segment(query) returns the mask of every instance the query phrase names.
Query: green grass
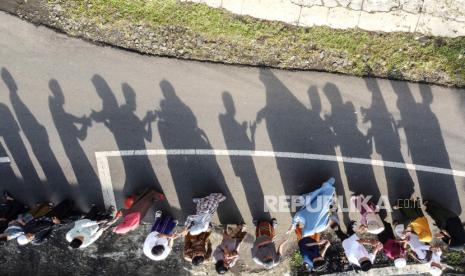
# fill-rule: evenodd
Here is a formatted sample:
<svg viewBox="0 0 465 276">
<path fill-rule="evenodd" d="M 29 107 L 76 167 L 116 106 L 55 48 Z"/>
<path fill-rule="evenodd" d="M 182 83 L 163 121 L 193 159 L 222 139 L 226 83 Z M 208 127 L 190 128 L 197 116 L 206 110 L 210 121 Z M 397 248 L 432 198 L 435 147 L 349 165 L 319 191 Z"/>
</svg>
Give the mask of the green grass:
<svg viewBox="0 0 465 276">
<path fill-rule="evenodd" d="M 167 26 L 178 26 L 207 40 L 246 49 L 249 55 L 259 57 L 266 63 L 268 53 L 267 49 L 272 49 L 279 54 L 277 67 L 292 67 L 291 57 L 296 57 L 302 60 L 313 60 L 322 50 L 330 56 L 342 57 L 348 62 L 342 69 L 323 63 L 319 66 L 326 70 L 359 75 L 370 74 L 385 77 L 391 76 L 415 80 L 434 80 L 434 75 L 439 73 L 448 75 L 449 83 L 461 86 L 465 85 L 465 38 L 439 38 L 421 37 L 415 34 L 401 33 L 379 34 L 356 29 L 346 30 L 336 30 L 325 27 L 306 28 L 291 26 L 278 22 L 270 22 L 234 15 L 224 10 L 211 8 L 205 5 L 181 3 L 175 0 L 77 0 L 67 1 L 65 13 L 76 20 L 84 18 L 89 19 L 98 26 L 125 24 L 139 24 L 155 28 Z M 48 0 L 52 3 L 65 1 L 59 0 Z M 195 49 L 192 50 L 195 59 Z"/>
<path fill-rule="evenodd" d="M 445 264 L 446 263 L 451 266 L 455 269 L 457 273 L 465 273 L 465 252 L 460 252 L 454 251 L 450 250 L 452 251 L 446 252 L 443 256 Z"/>
</svg>

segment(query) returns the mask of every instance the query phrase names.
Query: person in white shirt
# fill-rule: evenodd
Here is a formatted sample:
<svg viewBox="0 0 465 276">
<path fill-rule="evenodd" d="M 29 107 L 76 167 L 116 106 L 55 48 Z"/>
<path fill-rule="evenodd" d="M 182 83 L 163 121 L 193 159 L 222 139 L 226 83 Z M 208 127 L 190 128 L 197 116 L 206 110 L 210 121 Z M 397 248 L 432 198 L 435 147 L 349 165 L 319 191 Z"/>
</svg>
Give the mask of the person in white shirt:
<svg viewBox="0 0 465 276">
<path fill-rule="evenodd" d="M 367 239 L 360 239 L 355 232 L 353 234 L 343 241 L 342 244 L 345 254 L 349 262 L 359 267 L 364 271 L 370 270 L 378 252 L 380 250 L 384 247 L 379 241 Z M 376 249 L 370 254 L 364 246 L 365 244 L 373 246 Z"/>
<path fill-rule="evenodd" d="M 421 261 L 426 259 L 428 252 L 431 248 L 430 246 L 420 241 L 418 236 L 417 235 L 413 233 L 409 233 L 406 238 L 408 244 L 414 252 L 419 260 Z"/>
<path fill-rule="evenodd" d="M 438 276 L 442 274 L 443 271 L 442 270 L 443 268 L 441 263 L 441 259 L 442 251 L 440 248 L 441 247 L 434 247 L 432 246 L 431 248 L 432 254 L 431 258 L 429 262 L 430 270 L 429 272 L 434 276 Z"/>
<path fill-rule="evenodd" d="M 114 212 L 114 207 L 110 207 L 110 209 L 106 212 L 100 212 L 96 206 L 92 206 L 91 210 L 87 214 L 83 219 L 75 221 L 72 229 L 66 233 L 66 239 L 69 243 L 70 247 L 75 249 L 80 248 L 86 248 L 100 238 L 101 234 L 116 220 L 113 220 L 113 216 L 110 214 Z"/>
<path fill-rule="evenodd" d="M 226 198 L 223 194 L 219 193 L 212 193 L 206 197 L 200 198 L 194 198 L 193 201 L 196 206 L 196 213 L 187 217 L 185 222 L 185 226 L 184 233 L 187 229 L 191 235 L 198 235 L 204 232 L 208 231 L 213 216 L 220 204 L 222 202 L 226 200 Z"/>
<path fill-rule="evenodd" d="M 172 249 L 174 241 L 178 236 L 174 231 L 177 224 L 177 220 L 174 220 L 171 216 L 165 215 L 160 211 L 157 211 L 155 215 L 155 222 L 152 228 L 150 234 L 146 238 L 143 247 L 143 251 L 146 256 L 155 261 L 165 260 L 170 253 Z"/>
<path fill-rule="evenodd" d="M 430 246 L 420 241 L 419 237 L 415 233 L 408 231 L 406 231 L 404 225 L 402 224 L 397 224 L 394 231 L 398 237 L 404 241 L 405 241 L 415 254 L 416 258 L 421 262 L 423 262 L 427 261 L 428 251 L 430 251 Z"/>
</svg>

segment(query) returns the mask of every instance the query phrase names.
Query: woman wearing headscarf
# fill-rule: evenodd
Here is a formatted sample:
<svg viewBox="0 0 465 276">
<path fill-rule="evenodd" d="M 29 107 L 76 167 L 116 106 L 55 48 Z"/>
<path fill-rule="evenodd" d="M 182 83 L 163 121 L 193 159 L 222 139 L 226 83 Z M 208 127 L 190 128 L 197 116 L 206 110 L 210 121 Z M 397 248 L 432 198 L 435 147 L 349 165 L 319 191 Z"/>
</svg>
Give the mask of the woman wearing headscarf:
<svg viewBox="0 0 465 276">
<path fill-rule="evenodd" d="M 119 210 L 116 216 L 117 217 L 123 216 L 123 221 L 118 224 L 113 230 L 114 233 L 121 234 L 125 234 L 136 229 L 144 218 L 149 210 L 153 205 L 155 201 L 166 199 L 164 195 L 158 192 L 153 189 L 146 189 L 142 194 L 138 196 L 134 202 L 130 200 L 126 199 L 126 209 Z"/>
<path fill-rule="evenodd" d="M 402 268 L 406 266 L 407 262 L 406 258 L 407 256 L 407 252 L 405 248 L 405 241 L 396 239 L 394 232 L 390 223 L 382 221 L 384 226 L 384 231 L 378 234 L 378 240 L 383 246 L 383 251 L 386 256 L 390 259 L 394 261 L 394 265 L 398 268 Z"/>
<path fill-rule="evenodd" d="M 335 191 L 334 185 L 335 181 L 335 178 L 331 178 L 323 184 L 320 188 L 310 193 L 302 195 L 304 205 L 295 215 L 288 233 L 295 229 L 299 242 L 298 242 L 300 253 L 303 257 L 305 269 L 320 271 L 326 267 L 327 263 L 324 258 L 326 251 L 330 245 L 329 241 L 321 240 L 319 234 L 328 228 L 332 221 L 331 218 L 332 213 L 331 208 L 334 203 Z"/>
<path fill-rule="evenodd" d="M 430 245 L 427 244 L 421 241 L 418 235 L 411 231 L 406 229 L 403 224 L 397 224 L 394 231 L 399 238 L 407 245 L 408 245 L 413 253 L 413 255 L 419 262 L 424 263 L 428 262 L 431 257 Z"/>
<path fill-rule="evenodd" d="M 429 273 L 434 276 L 439 276 L 442 274 L 443 270 L 443 266 L 441 262 L 441 260 L 442 250 L 438 247 L 431 247 L 432 254 L 428 264 L 429 264 Z"/>
<path fill-rule="evenodd" d="M 401 205 L 394 206 L 394 209 L 399 209 L 400 211 L 408 221 L 408 225 L 404 232 L 414 232 L 418 236 L 420 241 L 428 243 L 432 241 L 432 236 L 428 221 L 423 212 L 420 205 L 421 203 L 418 198 L 415 200 L 411 199 L 402 201 Z"/>
<path fill-rule="evenodd" d="M 465 231 L 462 223 L 458 215 L 451 211 L 445 208 L 440 205 L 436 201 L 428 200 L 423 202 L 426 207 L 426 211 L 431 217 L 434 221 L 436 225 L 441 231 L 435 235 L 437 238 L 441 238 L 445 243 L 449 245 L 449 248 L 453 250 L 462 251 L 465 247 Z"/>
<path fill-rule="evenodd" d="M 352 206 L 355 207 L 358 212 L 359 216 L 359 220 L 355 223 L 354 227 L 354 231 L 367 232 L 376 235 L 384 231 L 383 223 L 379 215 L 379 210 L 378 206 L 371 201 L 367 201 L 364 195 L 352 195 L 351 200 Z"/>
<path fill-rule="evenodd" d="M 178 236 L 175 232 L 175 228 L 179 222 L 169 215 L 165 214 L 160 210 L 155 213 L 155 221 L 151 229 L 150 234 L 146 238 L 144 242 L 143 249 L 144 254 L 149 258 L 155 261 L 160 261 L 166 259 L 172 250 L 174 241 Z"/>
</svg>

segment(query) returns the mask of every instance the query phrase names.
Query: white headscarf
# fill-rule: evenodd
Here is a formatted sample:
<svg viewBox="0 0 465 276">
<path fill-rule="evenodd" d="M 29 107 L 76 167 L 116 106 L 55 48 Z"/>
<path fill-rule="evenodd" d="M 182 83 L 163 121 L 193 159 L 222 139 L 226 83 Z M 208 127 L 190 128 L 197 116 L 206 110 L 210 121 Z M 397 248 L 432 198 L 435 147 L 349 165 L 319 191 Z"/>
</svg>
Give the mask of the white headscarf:
<svg viewBox="0 0 465 276">
<path fill-rule="evenodd" d="M 402 239 L 405 239 L 406 237 L 404 233 L 402 232 L 406 229 L 405 228 L 403 224 L 397 224 L 394 229 L 394 232 L 397 236 L 398 237 Z"/>
<path fill-rule="evenodd" d="M 404 258 L 398 258 L 394 260 L 395 267 L 398 268 L 402 268 L 406 266 L 407 264 L 406 259 Z"/>
<path fill-rule="evenodd" d="M 373 234 L 379 234 L 384 231 L 384 226 L 379 214 L 375 213 L 368 213 L 366 217 L 367 221 L 367 232 Z"/>
<path fill-rule="evenodd" d="M 20 235 L 17 239 L 18 244 L 21 245 L 25 245 L 29 243 L 30 241 L 27 236 L 23 234 L 24 235 Z"/>
<path fill-rule="evenodd" d="M 438 276 L 442 274 L 442 270 L 438 267 L 434 266 L 431 266 L 429 271 L 431 275 L 432 274 L 434 276 Z"/>
</svg>

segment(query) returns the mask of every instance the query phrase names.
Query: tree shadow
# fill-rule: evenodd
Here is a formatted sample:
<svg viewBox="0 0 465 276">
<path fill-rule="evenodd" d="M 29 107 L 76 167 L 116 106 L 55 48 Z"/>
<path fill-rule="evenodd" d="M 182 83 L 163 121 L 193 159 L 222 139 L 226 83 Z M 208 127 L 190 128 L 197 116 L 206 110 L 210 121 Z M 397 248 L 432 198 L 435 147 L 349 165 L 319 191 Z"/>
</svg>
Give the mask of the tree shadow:
<svg viewBox="0 0 465 276">
<path fill-rule="evenodd" d="M 22 178 L 22 180 L 18 179 L 9 164 L 0 164 L 2 171 L 0 174 L 2 181 L 8 188 L 12 192 L 17 194 L 16 196 L 20 201 L 32 203 L 34 199 L 45 201 L 48 198 L 42 182 L 39 177 L 31 160 L 25 145 L 20 135 L 21 130 L 9 108 L 0 102 L 0 135 L 4 139 L 6 149 L 7 148 L 11 155 L 10 157 L 11 161 L 15 163 Z M 0 145 L 0 156 L 8 156 L 5 148 Z"/>
<path fill-rule="evenodd" d="M 321 118 L 318 103 L 318 93 L 315 94 L 315 88 L 311 88 L 309 94 L 312 101 L 312 109 L 308 110 L 276 76 L 268 69 L 260 69 L 259 78 L 265 86 L 266 98 L 266 106 L 257 113 L 257 124 L 265 118 L 267 131 L 274 151 L 279 152 L 312 153 L 334 155 L 334 146 L 328 126 Z M 302 195 L 314 190 L 333 175 L 336 179 L 338 193 L 343 191 L 337 163 L 318 160 L 309 160 L 290 158 L 276 158 L 276 162 L 284 189 L 286 195 Z"/>
<path fill-rule="evenodd" d="M 396 123 L 391 113 L 389 112 L 382 94 L 376 79 L 370 79 L 366 78 L 365 82 L 368 89 L 371 92 L 372 100 L 371 106 L 367 109 L 361 108 L 362 115 L 364 116 L 364 122 L 370 122 L 371 126 L 366 137 L 374 142 L 376 152 L 381 155 L 382 160 L 394 162 L 405 163 L 404 159 L 401 152 L 401 143 Z M 403 198 L 410 198 L 414 192 L 414 184 L 408 170 L 388 167 L 385 166 L 384 169 L 388 191 L 389 199 L 390 203 L 395 204 L 398 199 Z"/>
<path fill-rule="evenodd" d="M 230 160 L 235 174 L 240 180 L 243 186 L 247 202 L 253 218 L 260 221 L 272 219 L 269 212 L 264 212 L 264 194 L 255 167 L 252 156 L 234 156 L 230 155 Z M 229 92 L 223 92 L 222 98 L 226 113 L 219 115 L 219 120 L 227 148 L 230 150 L 246 150 L 255 151 L 255 134 L 256 124 L 244 122 L 240 123 L 235 118 L 236 112 L 235 105 L 232 97 Z M 250 137 L 249 139 L 248 130 L 250 131 Z"/>
<path fill-rule="evenodd" d="M 343 156 L 367 159 L 371 159 L 372 145 L 369 139 L 361 132 L 357 126 L 357 119 L 355 109 L 352 102 L 344 102 L 340 92 L 337 86 L 331 83 L 327 83 L 323 90 L 331 105 L 331 114 L 327 116 L 326 120 L 332 127 L 334 131 L 337 143 Z M 348 183 L 349 188 L 353 193 L 358 194 L 371 195 L 375 203 L 379 199 L 380 195 L 379 186 L 378 188 L 372 166 L 352 163 L 344 162 L 344 168 Z"/>
<path fill-rule="evenodd" d="M 51 148 L 49 138 L 45 127 L 39 123 L 35 117 L 22 100 L 18 93 L 18 88 L 12 76 L 7 69 L 2 68 L 2 77 L 10 92 L 10 99 L 20 127 L 29 143 L 35 156 L 39 163 L 45 175 L 48 186 L 47 189 L 47 194 L 49 195 L 55 200 L 61 199 L 58 195 L 65 197 L 71 197 L 73 192 L 68 182 L 56 157 Z M 16 141 L 21 150 L 21 144 Z M 22 154 L 26 157 L 26 152 Z M 31 176 L 35 178 L 35 175 Z"/>
<path fill-rule="evenodd" d="M 243 220 L 239 210 L 226 183 L 215 156 L 209 155 L 167 155 L 168 164 L 181 207 L 182 214 L 178 216 L 183 218 L 192 213 L 194 206 L 192 202 L 192 198 L 205 196 L 213 192 L 221 192 L 227 197 L 226 201 L 220 204 L 218 211 L 221 224 L 232 223 L 237 223 Z M 196 118 L 192 111 L 177 95 L 173 87 L 169 81 L 164 80 L 160 82 L 160 87 L 164 98 L 160 103 L 160 110 L 156 112 L 158 119 L 158 128 L 162 143 L 165 149 L 213 149 L 204 131 L 198 127 Z"/>
<path fill-rule="evenodd" d="M 129 150 L 146 150 L 145 140 L 151 141 L 152 137 L 152 128 L 151 124 L 155 121 L 155 115 L 149 111 L 141 121 L 135 113 L 137 107 L 136 102 L 136 95 L 133 89 L 126 83 L 122 83 L 122 89 L 125 100 L 125 104 L 119 105 L 113 92 L 102 76 L 98 75 L 93 75 L 92 81 L 98 95 L 102 101 L 102 109 L 99 111 L 92 110 L 91 117 L 95 122 L 104 124 L 112 133 L 120 151 Z M 125 180 L 122 192 L 124 196 L 140 192 L 147 187 L 153 187 L 162 193 L 162 189 L 156 176 L 150 161 L 147 155 L 139 155 L 135 156 L 121 156 L 125 173 Z"/>
<path fill-rule="evenodd" d="M 78 117 L 67 112 L 64 107 L 65 103 L 65 98 L 59 83 L 53 79 L 49 81 L 49 87 L 53 95 L 49 97 L 49 107 L 53 121 L 57 130 L 67 156 L 70 162 L 80 188 L 79 193 L 84 205 L 89 205 L 89 203 L 99 203 L 103 202 L 103 197 L 100 191 L 100 185 L 99 180 L 89 160 L 80 144 L 87 136 L 88 127 L 91 126 L 91 119 L 86 116 Z M 75 125 L 80 125 L 79 128 Z"/>
<path fill-rule="evenodd" d="M 451 165 L 439 122 L 436 116 L 432 111 L 430 106 L 433 101 L 433 96 L 430 86 L 423 84 L 419 85 L 422 101 L 418 103 L 415 100 L 409 87 L 406 82 L 391 81 L 391 85 L 397 96 L 397 106 L 400 112 L 401 119 L 396 125 L 403 128 L 407 139 L 408 149 L 414 164 L 451 169 Z M 442 205 L 455 212 L 460 213 L 461 209 L 456 186 L 453 176 L 449 175 L 428 172 L 416 171 L 423 199 L 433 199 L 437 201 Z"/>
</svg>

